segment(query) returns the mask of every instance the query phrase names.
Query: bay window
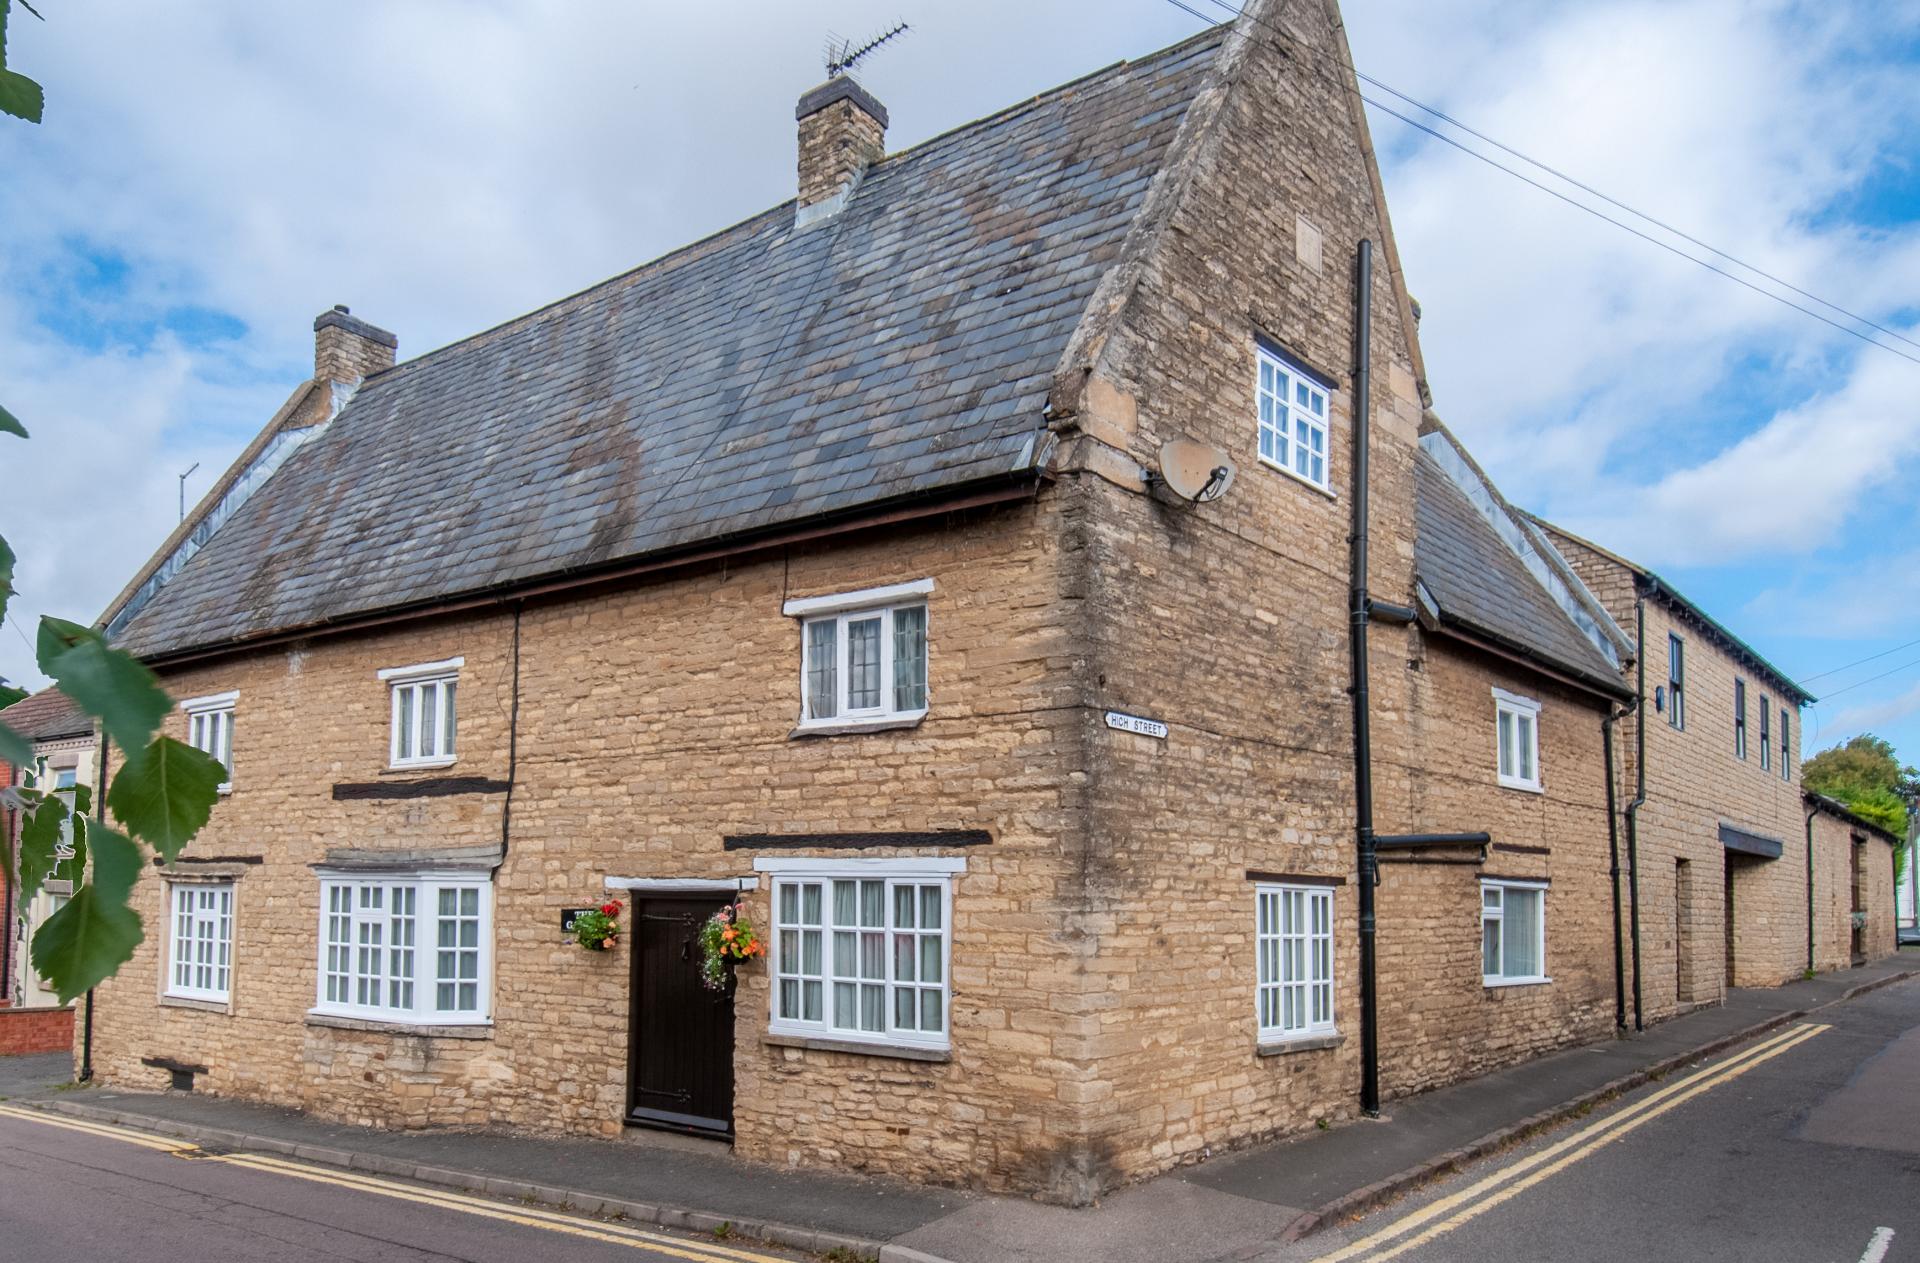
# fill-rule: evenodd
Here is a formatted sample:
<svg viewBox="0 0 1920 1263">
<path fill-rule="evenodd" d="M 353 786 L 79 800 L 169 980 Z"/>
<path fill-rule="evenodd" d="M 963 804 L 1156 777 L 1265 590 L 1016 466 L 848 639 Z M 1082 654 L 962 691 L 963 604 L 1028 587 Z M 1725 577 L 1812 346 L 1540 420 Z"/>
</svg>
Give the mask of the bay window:
<svg viewBox="0 0 1920 1263">
<path fill-rule="evenodd" d="M 420 1024 L 483 1024 L 490 1020 L 491 884 L 486 876 L 465 873 L 394 876 L 322 874 L 317 1014 Z"/>
</svg>

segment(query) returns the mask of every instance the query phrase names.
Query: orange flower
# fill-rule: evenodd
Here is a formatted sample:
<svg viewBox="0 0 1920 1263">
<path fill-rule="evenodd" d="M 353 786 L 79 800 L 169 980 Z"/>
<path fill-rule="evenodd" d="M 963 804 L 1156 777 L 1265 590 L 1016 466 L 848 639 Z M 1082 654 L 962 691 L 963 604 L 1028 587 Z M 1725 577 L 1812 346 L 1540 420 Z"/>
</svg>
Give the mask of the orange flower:
<svg viewBox="0 0 1920 1263">
<path fill-rule="evenodd" d="M 737 931 L 732 928 L 728 928 L 722 931 L 721 937 L 723 941 L 730 942 L 737 937 Z"/>
</svg>

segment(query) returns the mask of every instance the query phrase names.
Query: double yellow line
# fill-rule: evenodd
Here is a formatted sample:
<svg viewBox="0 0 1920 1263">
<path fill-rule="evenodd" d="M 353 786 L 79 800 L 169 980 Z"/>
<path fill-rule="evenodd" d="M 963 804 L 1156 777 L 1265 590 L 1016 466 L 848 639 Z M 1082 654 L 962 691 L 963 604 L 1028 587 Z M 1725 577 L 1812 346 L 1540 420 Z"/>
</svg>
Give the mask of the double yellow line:
<svg viewBox="0 0 1920 1263">
<path fill-rule="evenodd" d="M 1423 1245 L 1471 1221 L 1699 1095 L 1740 1076 L 1832 1028 L 1828 1025 L 1802 1023 L 1688 1076 L 1611 1115 L 1452 1194 L 1439 1199 L 1369 1235 L 1321 1257 L 1318 1263 L 1339 1263 L 1353 1259 L 1388 1260 Z"/>
<path fill-rule="evenodd" d="M 776 1256 L 528 1207 L 511 1207 L 495 1201 L 449 1191 L 397 1182 L 337 1169 L 326 1169 L 261 1154 L 218 1154 L 203 1152 L 198 1146 L 108 1124 L 55 1116 L 36 1110 L 0 1104 L 0 1115 L 119 1141 L 177 1156 L 220 1162 L 257 1171 L 319 1183 L 580 1238 L 615 1244 L 700 1263 L 788 1263 Z"/>
</svg>

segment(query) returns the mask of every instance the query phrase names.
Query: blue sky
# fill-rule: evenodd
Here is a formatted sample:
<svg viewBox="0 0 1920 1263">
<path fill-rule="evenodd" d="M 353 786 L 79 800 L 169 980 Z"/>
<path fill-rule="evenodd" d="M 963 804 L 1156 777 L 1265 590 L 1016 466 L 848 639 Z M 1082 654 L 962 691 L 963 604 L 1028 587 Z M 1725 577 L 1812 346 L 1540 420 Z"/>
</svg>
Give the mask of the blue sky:
<svg viewBox="0 0 1920 1263">
<path fill-rule="evenodd" d="M 7 452 L 0 528 L 22 555 L 16 616 L 27 633 L 39 612 L 92 619 L 174 522 L 178 472 L 197 496 L 310 370 L 312 316 L 339 301 L 396 333 L 413 355 L 578 289 L 780 201 L 792 192 L 792 101 L 819 78 L 823 39 L 913 24 L 862 76 L 891 111 L 890 145 L 907 145 L 1105 64 L 1165 46 L 1201 24 L 1163 0 L 1088 0 L 746 2 L 731 9 L 437 0 L 292 8 L 213 0 L 187 7 L 104 0 L 12 17 L 8 58 L 47 87 L 46 125 L 0 124 L 0 387 L 36 438 Z M 1830 696 L 1802 724 L 1815 747 L 1871 726 L 1920 762 L 1920 644 L 1835 675 L 1829 669 L 1920 639 L 1920 481 L 1920 369 L 1620 233 L 1375 111 L 1371 117 L 1439 411 L 1513 499 L 1652 566 L 1817 693 Z M 1542 4 L 1526 0 L 1353 0 L 1345 13 L 1361 69 L 1680 227 L 1920 342 L 1920 4 L 1705 0 Z M 0 629 L 0 676 L 37 681 L 21 631 Z"/>
</svg>

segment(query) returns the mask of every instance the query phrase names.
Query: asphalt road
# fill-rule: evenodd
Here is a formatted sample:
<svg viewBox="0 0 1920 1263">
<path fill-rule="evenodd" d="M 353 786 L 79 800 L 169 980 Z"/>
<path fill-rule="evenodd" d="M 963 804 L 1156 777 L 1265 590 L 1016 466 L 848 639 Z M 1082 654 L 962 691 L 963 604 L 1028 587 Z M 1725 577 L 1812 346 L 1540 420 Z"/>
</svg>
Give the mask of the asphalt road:
<svg viewBox="0 0 1920 1263">
<path fill-rule="evenodd" d="M 1344 1227 L 1266 1256 L 1274 1260 L 1407 1260 L 1412 1263 L 1540 1263 L 1545 1260 L 1732 1261 L 1743 1263 L 1889 1263 L 1920 1259 L 1920 980 L 1891 987 L 1820 1012 L 1720 1058 L 1678 1072 L 1580 1120 Z"/>
<path fill-rule="evenodd" d="M 690 1260 L 700 1263 L 781 1263 L 799 1257 L 773 1248 L 611 1223 L 260 1155 L 214 1154 L 177 1142 L 90 1124 L 26 1117 L 0 1105 L 0 1259 L 56 1263 L 211 1263 L 464 1260 L 474 1263 L 511 1263 Z"/>
</svg>

